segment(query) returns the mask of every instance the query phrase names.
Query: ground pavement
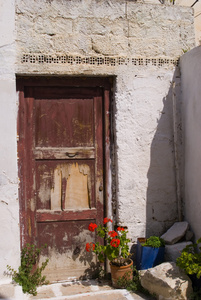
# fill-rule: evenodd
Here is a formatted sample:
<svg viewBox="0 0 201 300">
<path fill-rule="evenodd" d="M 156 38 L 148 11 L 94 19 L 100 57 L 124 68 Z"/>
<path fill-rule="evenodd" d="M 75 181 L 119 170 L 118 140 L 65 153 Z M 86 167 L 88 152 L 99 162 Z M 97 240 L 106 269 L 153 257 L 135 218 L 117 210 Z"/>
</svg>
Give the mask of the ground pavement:
<svg viewBox="0 0 201 300">
<path fill-rule="evenodd" d="M 89 280 L 87 281 L 61 282 L 42 286 L 37 289 L 38 295 L 34 296 L 22 293 L 21 287 L 13 284 L 6 285 L 0 287 L 0 299 L 11 300 L 47 300 L 45 299 L 52 300 L 111 300 L 149 300 L 154 299 L 148 296 L 127 291 L 126 289 L 113 289 L 110 282 L 106 281 L 98 282 L 98 280 Z"/>
<path fill-rule="evenodd" d="M 134 300 L 140 300 L 144 299 L 147 300 L 152 298 L 144 295 L 140 295 L 135 293 L 129 292 L 125 289 L 112 289 L 110 282 L 102 282 L 100 283 L 96 280 L 89 280 L 87 281 L 63 282 L 49 285 L 38 288 L 38 295 L 29 299 L 40 299 L 63 300 L 93 300 Z"/>
</svg>

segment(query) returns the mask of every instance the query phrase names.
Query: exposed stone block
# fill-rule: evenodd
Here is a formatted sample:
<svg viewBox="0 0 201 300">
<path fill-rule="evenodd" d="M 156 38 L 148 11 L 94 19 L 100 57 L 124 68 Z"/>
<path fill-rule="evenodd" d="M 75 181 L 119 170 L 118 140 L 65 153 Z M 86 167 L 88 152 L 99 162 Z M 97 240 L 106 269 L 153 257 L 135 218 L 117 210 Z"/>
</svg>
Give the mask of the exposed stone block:
<svg viewBox="0 0 201 300">
<path fill-rule="evenodd" d="M 24 6 L 23 1 L 17 0 L 16 11 L 16 25 L 18 40 L 17 44 L 19 52 L 43 52 L 50 53 L 51 51 L 74 52 L 82 54 L 89 54 L 89 50 L 94 47 L 96 53 L 100 53 L 106 55 L 122 55 L 159 56 L 179 57 L 182 53 L 182 49 L 189 49 L 194 46 L 193 20 L 193 16 L 190 9 L 178 7 L 145 4 L 133 2 L 116 1 L 112 0 L 104 1 L 95 1 L 89 0 L 60 2 L 62 1 L 46 1 L 42 6 L 40 0 L 38 0 Z M 71 36 L 80 36 L 83 42 L 77 44 Z"/>
<path fill-rule="evenodd" d="M 188 245 L 192 244 L 192 242 L 180 242 L 182 243 L 177 243 L 173 245 L 166 245 L 165 248 L 165 261 L 176 262 L 176 259 L 180 256 L 183 249 Z"/>
<path fill-rule="evenodd" d="M 74 19 L 78 17 L 86 16 L 89 17 L 104 18 L 108 17 L 113 19 L 125 16 L 126 10 L 126 5 L 125 1 L 117 0 L 106 0 L 108 1 L 100 0 L 96 1 L 92 0 L 85 0 L 63 1 L 47 1 L 41 5 L 41 1 L 39 0 L 33 2 L 31 1 L 29 2 L 33 5 L 28 5 L 28 1 L 26 6 L 22 0 L 17 0 L 16 7 L 16 12 L 19 14 L 27 14 L 31 16 L 34 14 L 38 14 L 48 16 L 61 16 L 66 18 L 70 17 Z"/>
<path fill-rule="evenodd" d="M 113 35 L 110 35 L 106 37 L 104 36 L 93 36 L 92 41 L 92 47 L 95 52 L 98 53 L 105 55 L 118 55 L 118 54 L 122 55 L 126 55 L 126 54 L 128 51 L 128 43 L 127 38 L 123 37 L 122 36 L 121 42 L 118 37 Z"/>
<path fill-rule="evenodd" d="M 155 294 L 157 297 L 157 299 L 164 300 L 174 299 L 177 300 L 185 300 L 190 299 L 190 296 L 193 291 L 192 289 L 192 285 L 191 281 L 187 275 L 183 271 L 179 269 L 174 262 L 170 263 L 163 263 L 153 268 L 149 269 L 145 271 L 140 271 L 141 277 L 141 282 L 142 286 L 148 290 L 151 294 Z"/>
<path fill-rule="evenodd" d="M 166 244 L 170 244 L 171 245 L 177 243 L 185 234 L 189 227 L 189 226 L 188 222 L 184 221 L 185 222 L 178 222 L 174 223 L 174 225 L 165 233 L 160 237 L 165 240 Z"/>
<path fill-rule="evenodd" d="M 191 241 L 193 239 L 194 235 L 194 233 L 192 231 L 188 230 L 187 231 L 185 235 L 185 240 L 187 241 Z"/>
</svg>

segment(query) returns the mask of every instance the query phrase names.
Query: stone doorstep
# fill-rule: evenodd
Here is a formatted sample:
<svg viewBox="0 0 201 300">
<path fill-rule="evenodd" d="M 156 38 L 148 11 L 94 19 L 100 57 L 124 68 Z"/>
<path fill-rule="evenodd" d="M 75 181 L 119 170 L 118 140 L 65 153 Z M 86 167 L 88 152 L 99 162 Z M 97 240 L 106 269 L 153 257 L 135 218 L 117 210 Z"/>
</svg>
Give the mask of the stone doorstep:
<svg viewBox="0 0 201 300">
<path fill-rule="evenodd" d="M 73 296 L 79 294 L 84 294 L 94 292 L 112 290 L 112 286 L 111 288 L 107 283 L 103 284 L 99 284 L 98 281 L 94 280 L 87 280 L 89 281 L 84 281 L 64 282 L 55 283 L 48 285 L 44 285 L 40 287 L 38 287 L 37 292 L 38 292 L 37 296 L 31 296 L 30 300 L 31 299 L 44 299 L 48 296 L 54 298 L 54 297 L 69 296 Z"/>
<path fill-rule="evenodd" d="M 104 299 L 111 300 L 147 300 L 152 298 L 143 295 L 141 296 L 135 293 L 129 292 L 125 289 L 114 289 L 110 286 L 108 282 L 100 283 L 95 280 L 89 280 L 87 281 L 62 282 L 42 286 L 37 289 L 38 295 L 34 296 L 22 293 L 22 290 L 20 286 L 12 284 L 0 285 L 0 299 L 13 300 L 32 300 L 36 299 L 45 300 L 45 299 L 52 300 L 73 300 L 86 299 L 100 300 Z"/>
<path fill-rule="evenodd" d="M 90 299 L 97 300 L 101 300 L 105 299 L 110 300 L 132 300 L 134 299 L 139 300 L 144 299 L 137 295 L 136 297 L 133 297 L 128 291 L 123 289 L 124 290 L 105 290 L 93 292 L 84 293 L 72 295 L 55 297 L 51 298 L 46 298 L 44 299 L 55 300 L 77 300 L 81 299 L 86 300 Z M 40 299 L 42 298 L 38 298 L 36 299 Z M 30 298 L 33 299 L 35 298 Z"/>
<path fill-rule="evenodd" d="M 84 281 L 66 282 L 53 284 L 45 286 L 39 287 L 37 296 L 33 296 L 28 299 L 49 299 L 53 300 L 76 299 L 94 299 L 99 300 L 103 299 L 114 300 L 123 300 L 125 299 L 130 300 L 137 299 L 135 300 L 148 299 L 135 294 L 131 295 L 126 289 L 114 289 L 110 286 L 108 282 L 106 281 L 102 283 L 98 283 L 98 281 L 94 280 L 90 280 L 88 281 Z"/>
</svg>

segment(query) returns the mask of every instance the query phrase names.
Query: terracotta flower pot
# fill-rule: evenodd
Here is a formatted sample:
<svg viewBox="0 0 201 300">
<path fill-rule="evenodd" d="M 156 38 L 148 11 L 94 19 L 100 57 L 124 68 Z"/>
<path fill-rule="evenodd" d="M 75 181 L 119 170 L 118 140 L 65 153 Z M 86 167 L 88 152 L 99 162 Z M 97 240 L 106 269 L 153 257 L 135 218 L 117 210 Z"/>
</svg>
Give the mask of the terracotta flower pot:
<svg viewBox="0 0 201 300">
<path fill-rule="evenodd" d="M 130 262 L 128 265 L 124 266 L 120 266 L 112 265 L 112 263 L 110 263 L 111 271 L 112 284 L 114 288 L 124 288 L 127 281 L 129 280 L 133 280 L 133 270 L 132 265 L 133 267 L 133 262 L 130 258 Z"/>
</svg>

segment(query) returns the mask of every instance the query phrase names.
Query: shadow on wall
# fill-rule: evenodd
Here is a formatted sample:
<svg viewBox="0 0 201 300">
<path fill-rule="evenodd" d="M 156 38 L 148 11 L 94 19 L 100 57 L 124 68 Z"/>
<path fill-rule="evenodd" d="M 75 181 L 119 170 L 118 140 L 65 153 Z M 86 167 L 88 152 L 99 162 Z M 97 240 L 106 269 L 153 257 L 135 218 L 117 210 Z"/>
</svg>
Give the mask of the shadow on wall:
<svg viewBox="0 0 201 300">
<path fill-rule="evenodd" d="M 163 100 L 163 107 L 154 137 L 151 145 L 150 162 L 150 166 L 147 174 L 148 180 L 146 215 L 146 237 L 153 235 L 160 235 L 166 231 L 173 223 L 179 219 L 178 202 L 179 190 L 180 186 L 178 186 L 177 181 L 179 181 L 178 165 L 180 165 L 181 155 L 181 114 L 179 114 L 179 110 L 181 110 L 180 95 L 180 79 L 179 68 L 176 68 L 168 94 Z"/>
</svg>

